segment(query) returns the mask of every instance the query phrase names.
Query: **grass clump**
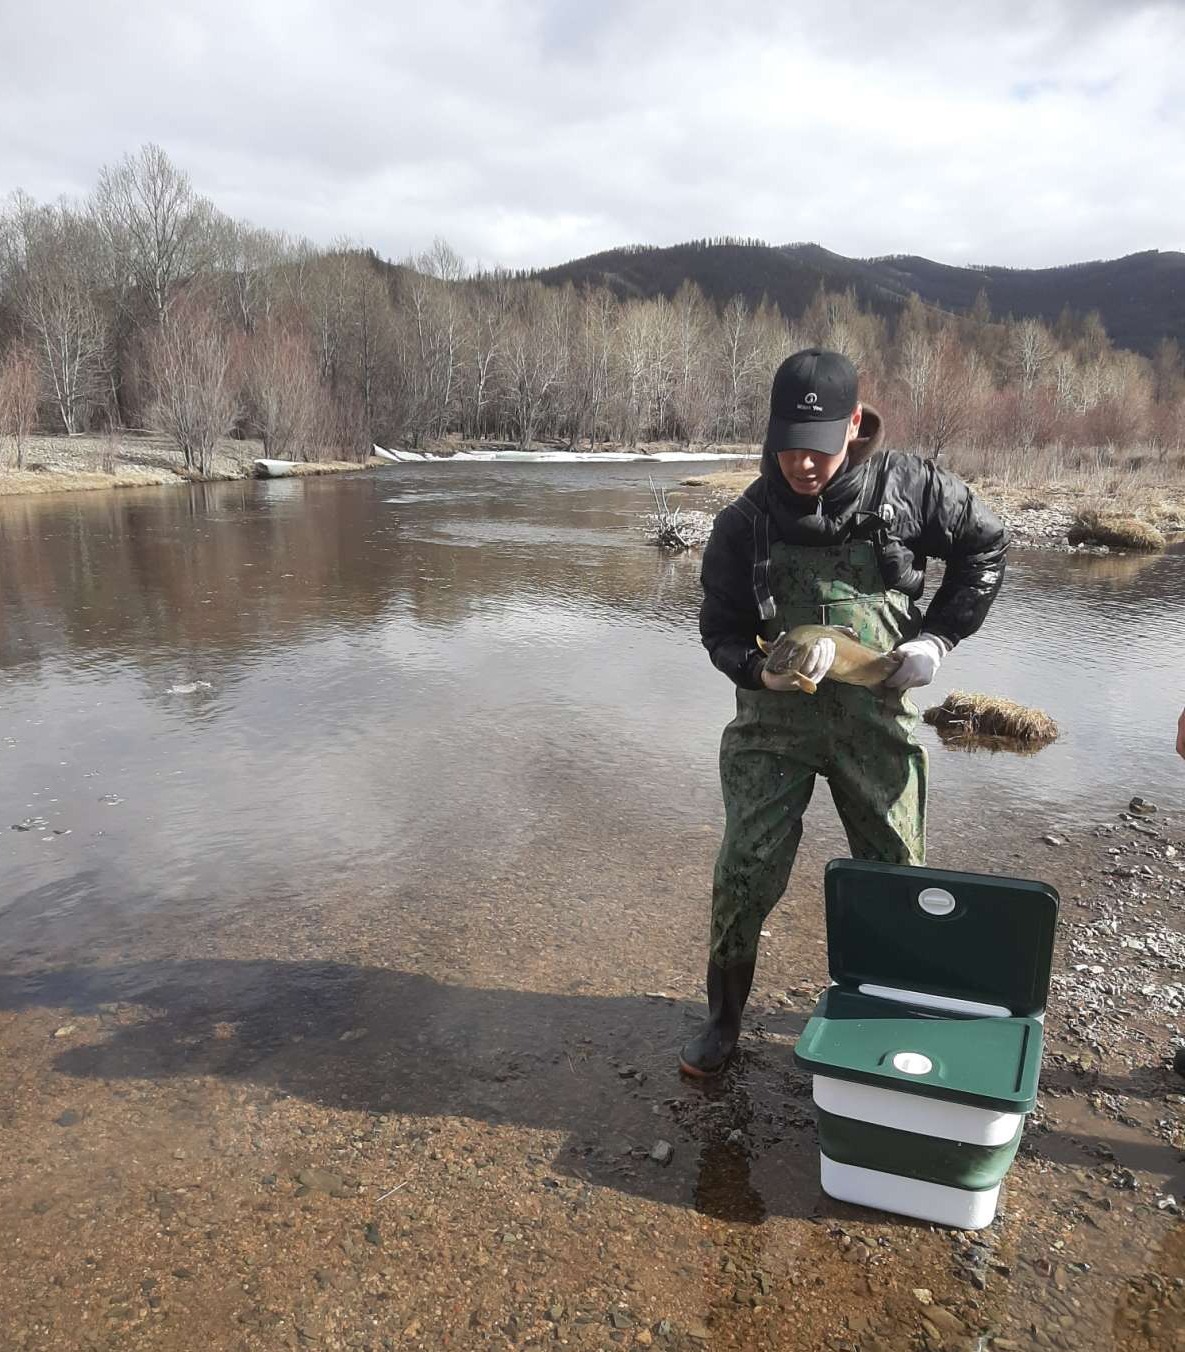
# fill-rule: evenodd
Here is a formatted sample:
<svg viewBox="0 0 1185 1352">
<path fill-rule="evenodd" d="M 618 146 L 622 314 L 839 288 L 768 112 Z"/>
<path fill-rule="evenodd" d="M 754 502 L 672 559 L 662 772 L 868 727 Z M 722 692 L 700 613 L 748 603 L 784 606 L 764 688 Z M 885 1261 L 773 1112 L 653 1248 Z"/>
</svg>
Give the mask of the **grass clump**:
<svg viewBox="0 0 1185 1352">
<path fill-rule="evenodd" d="M 1109 514 L 1093 508 L 1082 508 L 1076 514 L 1068 534 L 1070 544 L 1099 544 L 1115 549 L 1150 553 L 1164 551 L 1167 542 L 1162 532 L 1149 522 L 1132 515 Z"/>
<path fill-rule="evenodd" d="M 1007 739 L 1031 747 L 1048 745 L 1058 738 L 1059 730 L 1054 720 L 1043 712 L 1004 698 L 978 693 L 951 691 L 941 705 L 933 706 L 925 711 L 924 720 L 941 732 L 962 737 Z"/>
</svg>

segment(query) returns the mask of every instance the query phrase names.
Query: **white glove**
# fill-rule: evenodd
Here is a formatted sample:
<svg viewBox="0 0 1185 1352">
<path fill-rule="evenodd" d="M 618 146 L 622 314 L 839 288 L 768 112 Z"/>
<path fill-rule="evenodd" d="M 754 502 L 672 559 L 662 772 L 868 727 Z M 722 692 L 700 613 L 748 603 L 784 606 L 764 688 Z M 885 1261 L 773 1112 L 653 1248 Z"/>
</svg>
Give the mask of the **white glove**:
<svg viewBox="0 0 1185 1352">
<path fill-rule="evenodd" d="M 894 651 L 900 660 L 897 670 L 885 680 L 885 685 L 890 688 L 904 690 L 923 687 L 931 683 L 938 671 L 947 649 L 943 641 L 933 635 L 923 634 L 917 638 L 900 644 Z"/>
<path fill-rule="evenodd" d="M 796 666 L 796 670 L 771 675 L 763 668 L 761 674 L 762 682 L 768 690 L 781 691 L 799 688 L 798 677 L 805 677 L 816 685 L 823 679 L 835 661 L 836 647 L 834 640 L 825 636 L 816 639 L 807 646 Z"/>
</svg>

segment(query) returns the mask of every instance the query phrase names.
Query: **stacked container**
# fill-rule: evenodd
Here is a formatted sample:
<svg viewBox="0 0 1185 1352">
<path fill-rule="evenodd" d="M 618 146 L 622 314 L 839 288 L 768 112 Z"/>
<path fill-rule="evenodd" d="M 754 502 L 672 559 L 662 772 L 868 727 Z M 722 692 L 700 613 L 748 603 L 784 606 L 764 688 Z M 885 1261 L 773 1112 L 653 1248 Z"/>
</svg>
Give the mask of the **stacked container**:
<svg viewBox="0 0 1185 1352">
<path fill-rule="evenodd" d="M 1057 892 L 1041 882 L 838 859 L 827 866 L 825 883 L 830 989 L 823 995 L 796 1046 L 796 1061 L 813 1073 L 813 1095 L 818 1111 L 822 1189 L 841 1200 L 965 1229 L 982 1228 L 995 1217 L 1000 1187 L 1019 1145 L 1025 1115 L 1035 1107 L 1058 904 Z"/>
</svg>

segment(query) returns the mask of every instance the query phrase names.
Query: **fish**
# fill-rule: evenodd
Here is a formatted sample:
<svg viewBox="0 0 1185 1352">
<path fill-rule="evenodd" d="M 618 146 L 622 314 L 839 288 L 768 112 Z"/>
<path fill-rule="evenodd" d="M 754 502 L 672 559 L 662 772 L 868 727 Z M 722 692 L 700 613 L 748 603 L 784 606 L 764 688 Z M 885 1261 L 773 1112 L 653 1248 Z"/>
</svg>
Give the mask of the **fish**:
<svg viewBox="0 0 1185 1352">
<path fill-rule="evenodd" d="M 893 651 L 883 652 L 864 644 L 854 629 L 842 626 L 802 625 L 780 633 L 772 643 L 757 635 L 757 645 L 766 656 L 766 669 L 772 675 L 790 672 L 795 676 L 795 688 L 810 694 L 816 693 L 817 684 L 796 669 L 809 645 L 820 638 L 828 637 L 836 644 L 835 660 L 824 678 L 848 684 L 871 688 L 883 686 L 885 680 L 897 670 L 900 664 L 900 657 Z"/>
</svg>

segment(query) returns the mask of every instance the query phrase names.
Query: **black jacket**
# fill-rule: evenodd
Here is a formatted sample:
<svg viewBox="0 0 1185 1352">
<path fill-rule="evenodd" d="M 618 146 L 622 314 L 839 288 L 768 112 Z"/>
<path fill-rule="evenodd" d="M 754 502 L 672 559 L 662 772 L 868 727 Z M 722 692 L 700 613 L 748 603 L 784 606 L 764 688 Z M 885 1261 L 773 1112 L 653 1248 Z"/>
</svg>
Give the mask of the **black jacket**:
<svg viewBox="0 0 1185 1352">
<path fill-rule="evenodd" d="M 923 594 L 927 558 L 946 560 L 945 575 L 926 612 L 923 628 L 952 646 L 980 628 L 1003 581 L 1009 536 L 1005 525 L 960 479 L 917 455 L 880 451 L 882 421 L 873 408 L 865 406 L 863 424 L 866 434 L 853 444 L 844 467 L 817 498 L 802 498 L 792 492 L 770 450 L 763 457 L 761 475 L 739 498 L 717 515 L 702 561 L 701 637 L 714 665 L 742 688 L 759 689 L 761 656 L 754 640 L 761 624 L 759 563 L 768 522 L 769 539 L 791 545 L 827 545 L 858 537 L 873 540 L 885 586 L 917 600 Z"/>
</svg>

